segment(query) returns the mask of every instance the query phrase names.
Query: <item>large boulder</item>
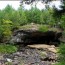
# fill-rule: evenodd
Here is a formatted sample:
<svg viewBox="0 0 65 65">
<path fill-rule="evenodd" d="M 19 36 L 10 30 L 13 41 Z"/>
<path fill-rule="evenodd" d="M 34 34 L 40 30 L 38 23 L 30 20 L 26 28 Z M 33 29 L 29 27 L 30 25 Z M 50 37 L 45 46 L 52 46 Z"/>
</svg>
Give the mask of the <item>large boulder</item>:
<svg viewBox="0 0 65 65">
<path fill-rule="evenodd" d="M 56 45 L 60 44 L 60 40 L 59 39 L 62 35 L 62 33 L 61 32 L 49 31 L 43 32 L 36 30 L 19 30 L 15 31 L 12 37 L 11 42 L 18 44 L 23 44 L 24 46 L 28 45 L 37 44 L 51 44 Z"/>
</svg>

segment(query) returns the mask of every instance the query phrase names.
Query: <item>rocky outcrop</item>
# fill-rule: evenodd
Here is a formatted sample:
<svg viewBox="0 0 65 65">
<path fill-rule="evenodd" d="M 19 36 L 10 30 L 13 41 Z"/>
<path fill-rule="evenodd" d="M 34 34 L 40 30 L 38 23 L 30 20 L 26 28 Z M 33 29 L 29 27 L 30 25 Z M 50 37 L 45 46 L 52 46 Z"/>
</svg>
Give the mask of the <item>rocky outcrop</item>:
<svg viewBox="0 0 65 65">
<path fill-rule="evenodd" d="M 51 65 L 55 64 L 56 61 L 57 63 L 57 53 L 50 52 L 49 50 L 45 49 L 39 49 L 27 47 L 21 47 L 21 49 L 18 49 L 20 50 L 15 53 L 9 54 L 0 55 L 0 65 Z M 32 59 L 32 60 L 31 61 L 31 59 Z"/>
<path fill-rule="evenodd" d="M 16 31 L 15 31 L 12 37 L 11 42 L 19 44 L 23 44 L 24 46 L 34 44 L 52 44 L 56 45 L 60 44 L 60 40 L 59 39 L 62 35 L 62 33 L 60 32 L 49 31 L 43 32 L 35 30 L 18 30 Z"/>
</svg>

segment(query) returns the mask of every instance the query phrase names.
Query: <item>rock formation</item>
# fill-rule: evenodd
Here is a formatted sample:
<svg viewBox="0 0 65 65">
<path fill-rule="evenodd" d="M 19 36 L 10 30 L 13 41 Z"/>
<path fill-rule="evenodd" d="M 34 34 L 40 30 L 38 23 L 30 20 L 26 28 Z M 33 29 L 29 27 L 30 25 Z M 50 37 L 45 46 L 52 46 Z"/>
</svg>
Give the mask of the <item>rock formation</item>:
<svg viewBox="0 0 65 65">
<path fill-rule="evenodd" d="M 12 37 L 11 41 L 14 43 L 19 44 L 23 44 L 24 46 L 28 45 L 37 44 L 49 44 L 47 45 L 51 44 L 49 45 L 53 44 L 51 45 L 56 45 L 60 44 L 60 40 L 59 39 L 62 35 L 62 33 L 60 32 L 49 31 L 43 32 L 35 30 L 19 30 L 15 31 Z"/>
</svg>

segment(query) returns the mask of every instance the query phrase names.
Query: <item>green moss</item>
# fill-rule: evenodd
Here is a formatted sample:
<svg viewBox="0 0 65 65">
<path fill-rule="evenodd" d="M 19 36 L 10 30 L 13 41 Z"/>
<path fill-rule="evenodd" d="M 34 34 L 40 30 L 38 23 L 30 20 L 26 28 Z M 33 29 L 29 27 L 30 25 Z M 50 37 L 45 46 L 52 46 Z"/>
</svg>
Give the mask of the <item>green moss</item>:
<svg viewBox="0 0 65 65">
<path fill-rule="evenodd" d="M 17 51 L 17 47 L 16 47 L 12 45 L 2 45 L 1 43 L 0 48 L 0 53 L 7 53 L 7 54 L 16 52 Z"/>
<path fill-rule="evenodd" d="M 18 29 L 29 30 L 33 29 L 38 30 L 44 32 L 48 31 L 49 27 L 48 25 L 44 25 L 36 24 L 29 24 L 22 26 Z"/>
<path fill-rule="evenodd" d="M 29 30 L 33 28 L 38 29 L 40 25 L 38 24 L 33 24 L 31 23 L 26 25 L 20 26 L 20 29 L 27 30 Z"/>
<path fill-rule="evenodd" d="M 39 54 L 41 58 L 45 58 L 47 54 L 44 50 L 44 53 L 41 49 L 39 52 Z"/>
<path fill-rule="evenodd" d="M 49 27 L 46 25 L 40 25 L 39 27 L 39 31 L 45 32 L 48 31 Z"/>
<path fill-rule="evenodd" d="M 7 62 L 4 64 L 8 65 L 12 65 L 12 62 Z"/>
</svg>

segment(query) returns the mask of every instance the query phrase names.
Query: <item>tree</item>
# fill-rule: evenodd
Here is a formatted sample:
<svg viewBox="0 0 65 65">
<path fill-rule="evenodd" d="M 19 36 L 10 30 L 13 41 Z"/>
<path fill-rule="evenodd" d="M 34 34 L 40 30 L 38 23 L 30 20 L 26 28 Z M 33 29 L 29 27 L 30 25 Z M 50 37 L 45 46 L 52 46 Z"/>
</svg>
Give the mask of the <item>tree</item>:
<svg viewBox="0 0 65 65">
<path fill-rule="evenodd" d="M 60 7 L 62 9 L 58 10 L 54 5 L 53 9 L 54 7 L 54 17 L 58 18 L 57 17 L 60 19 L 61 18 L 63 13 L 65 13 L 65 0 L 61 0 L 62 4 Z"/>
<path fill-rule="evenodd" d="M 39 1 L 47 3 L 51 1 L 54 1 L 52 0 L 21 0 L 21 3 L 26 2 L 24 3 L 29 4 L 35 1 Z"/>
<path fill-rule="evenodd" d="M 65 13 L 65 0 L 61 0 L 62 4 L 60 7 L 61 7 L 61 8 L 60 12 L 63 13 Z"/>
<path fill-rule="evenodd" d="M 63 14 L 60 21 L 61 21 L 61 26 L 65 31 L 65 14 Z"/>
<path fill-rule="evenodd" d="M 55 11 L 53 12 L 53 16 L 56 22 L 56 26 L 58 26 L 64 28 L 64 24 L 63 24 L 64 22 L 63 22 L 64 21 L 64 16 L 65 14 L 64 13 L 65 13 L 65 0 L 61 0 L 62 3 L 62 5 L 60 6 L 61 9 L 59 10 L 54 5 L 53 10 Z M 63 20 L 62 19 L 63 19 Z M 62 26 L 63 25 L 63 26 Z"/>
<path fill-rule="evenodd" d="M 28 23 L 32 23 L 30 22 L 36 23 L 40 23 L 40 17 L 41 11 L 39 9 L 35 8 L 31 8 L 31 10 L 27 11 L 28 10 L 25 11 L 28 21 Z"/>
<path fill-rule="evenodd" d="M 13 6 L 8 5 L 5 7 L 6 8 L 2 10 L 3 14 L 4 14 L 3 18 L 7 20 L 8 18 L 8 20 L 11 19 L 12 15 L 14 11 L 15 10 L 11 7 Z"/>
<path fill-rule="evenodd" d="M 25 12 L 25 10 L 21 7 L 19 7 L 18 11 L 19 17 L 19 21 L 20 25 L 28 24 L 27 23 L 27 18 Z"/>
<path fill-rule="evenodd" d="M 45 11 L 42 11 L 40 18 L 40 22 L 46 24 L 48 24 L 49 20 L 49 12 L 47 10 L 43 10 Z"/>
<path fill-rule="evenodd" d="M 41 12 L 40 19 L 40 23 L 43 24 L 48 24 L 53 26 L 55 24 L 54 19 L 52 15 L 53 15 L 53 10 L 49 8 L 48 10 L 46 9 L 47 10 L 42 10 Z"/>
<path fill-rule="evenodd" d="M 41 3 L 46 3 L 47 4 L 53 0 L 22 0 L 20 2 L 20 6 L 22 6 L 24 2 L 26 4 L 31 4 L 32 5 L 35 1 L 35 8 L 37 4 L 39 1 L 43 2 Z M 47 8 L 47 5 L 46 6 Z"/>
</svg>

